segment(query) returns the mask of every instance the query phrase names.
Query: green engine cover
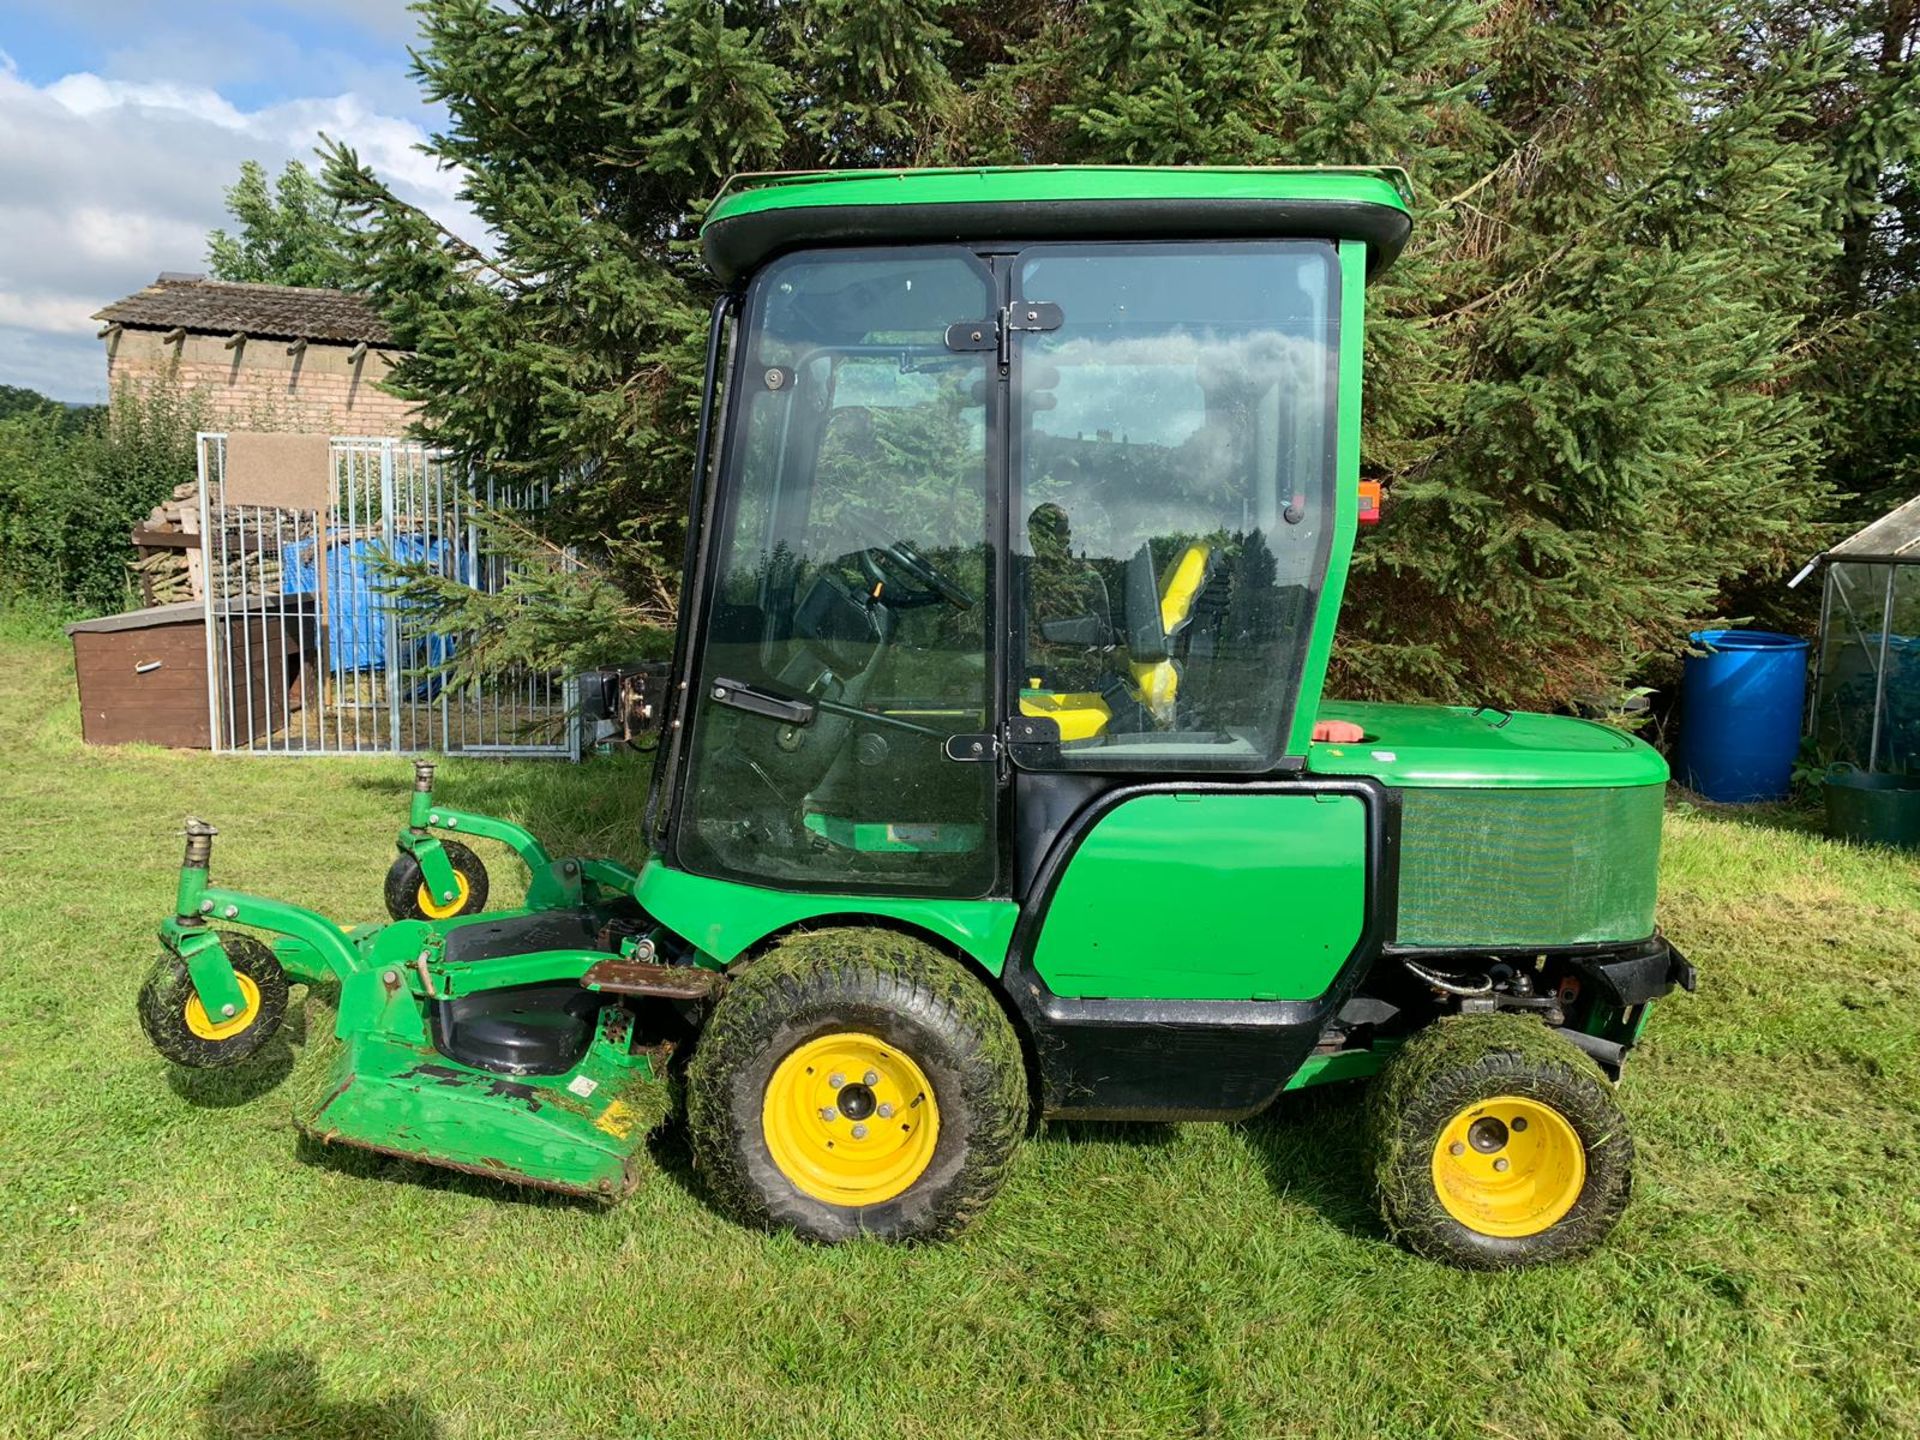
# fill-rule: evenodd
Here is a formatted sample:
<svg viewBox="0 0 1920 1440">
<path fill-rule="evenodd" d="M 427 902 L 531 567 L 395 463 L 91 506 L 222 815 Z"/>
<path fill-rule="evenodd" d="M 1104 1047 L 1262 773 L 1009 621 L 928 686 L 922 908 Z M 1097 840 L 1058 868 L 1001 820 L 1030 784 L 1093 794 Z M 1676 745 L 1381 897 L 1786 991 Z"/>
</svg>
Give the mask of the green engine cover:
<svg viewBox="0 0 1920 1440">
<path fill-rule="evenodd" d="M 1055 993 L 1072 997 L 1180 999 L 1314 999 L 1326 992 L 1358 941 L 1365 923 L 1367 819 L 1365 802 L 1352 793 L 1192 793 L 1150 794 L 1127 800 L 1099 820 L 1074 854 L 1047 911 L 1033 966 Z"/>
<path fill-rule="evenodd" d="M 1403 791 L 1398 929 L 1398 943 L 1425 946 L 1545 946 L 1642 939 L 1653 933 L 1664 789 L 1660 784 L 1619 788 L 1513 789 L 1409 788 Z"/>
</svg>

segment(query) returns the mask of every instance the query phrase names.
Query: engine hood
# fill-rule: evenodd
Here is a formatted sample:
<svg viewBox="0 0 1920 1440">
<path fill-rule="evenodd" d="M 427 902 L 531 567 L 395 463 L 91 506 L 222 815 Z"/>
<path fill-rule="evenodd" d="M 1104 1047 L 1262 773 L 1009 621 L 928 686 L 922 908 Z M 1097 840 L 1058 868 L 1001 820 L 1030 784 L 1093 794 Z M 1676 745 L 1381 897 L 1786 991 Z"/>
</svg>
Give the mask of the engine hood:
<svg viewBox="0 0 1920 1440">
<path fill-rule="evenodd" d="M 1352 721 L 1364 730 L 1366 738 L 1358 743 L 1315 742 L 1309 749 L 1308 772 L 1328 776 L 1369 776 L 1396 787 L 1555 789 L 1663 785 L 1670 776 L 1665 760 L 1653 747 L 1614 727 L 1574 718 L 1495 709 L 1334 701 L 1322 704 L 1319 719 Z"/>
</svg>

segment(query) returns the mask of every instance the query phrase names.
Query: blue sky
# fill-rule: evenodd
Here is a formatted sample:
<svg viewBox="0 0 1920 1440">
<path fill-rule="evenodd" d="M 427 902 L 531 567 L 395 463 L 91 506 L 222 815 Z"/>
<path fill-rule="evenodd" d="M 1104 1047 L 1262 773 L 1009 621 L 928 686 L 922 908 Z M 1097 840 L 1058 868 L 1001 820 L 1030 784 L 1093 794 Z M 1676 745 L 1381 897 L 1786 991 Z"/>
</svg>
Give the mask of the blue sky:
<svg viewBox="0 0 1920 1440">
<path fill-rule="evenodd" d="M 104 356 L 90 313 L 168 270 L 203 270 L 205 232 L 225 220 L 222 192 L 249 157 L 277 171 L 288 158 L 310 159 L 319 130 L 348 141 L 406 197 L 466 231 L 473 227 L 457 197 L 459 175 L 441 170 L 414 148 L 442 118 L 422 103 L 408 72 L 407 46 L 416 27 L 402 0 L 285 0 L 277 5 L 217 0 L 66 0 L 57 5 L 0 0 L 0 383 L 28 386 L 67 401 L 105 398 Z"/>
</svg>

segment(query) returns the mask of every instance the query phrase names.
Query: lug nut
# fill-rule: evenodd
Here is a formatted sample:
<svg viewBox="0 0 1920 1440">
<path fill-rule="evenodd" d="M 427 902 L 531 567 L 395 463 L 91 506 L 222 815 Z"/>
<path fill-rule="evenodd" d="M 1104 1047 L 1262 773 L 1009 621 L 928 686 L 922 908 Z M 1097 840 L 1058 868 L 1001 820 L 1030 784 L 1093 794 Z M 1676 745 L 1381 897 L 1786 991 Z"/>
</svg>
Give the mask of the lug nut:
<svg viewBox="0 0 1920 1440">
<path fill-rule="evenodd" d="M 885 1119 L 890 1119 L 894 1112 L 893 1106 L 889 1103 L 884 1103 L 878 1106 L 877 1112 L 878 1118 Z"/>
<path fill-rule="evenodd" d="M 1459 1156 L 1464 1154 L 1465 1148 L 1464 1144 L 1460 1142 L 1455 1142 L 1449 1146 L 1449 1153 L 1454 1156 Z"/>
<path fill-rule="evenodd" d="M 1525 1131 L 1528 1127 L 1528 1121 L 1523 1117 L 1515 1117 L 1511 1124 L 1510 1128 L 1516 1132 Z"/>
<path fill-rule="evenodd" d="M 870 1069 L 865 1072 L 863 1079 L 863 1083 L 869 1087 L 873 1087 L 879 1083 L 880 1077 L 876 1071 Z"/>
<path fill-rule="evenodd" d="M 827 1106 L 822 1108 L 819 1112 L 822 1120 L 830 1123 L 834 1121 L 838 1118 L 838 1112 L 833 1106 Z"/>
<path fill-rule="evenodd" d="M 868 1129 L 865 1124 L 856 1124 L 851 1131 L 852 1137 L 856 1140 L 861 1140 L 867 1137 Z"/>
<path fill-rule="evenodd" d="M 1506 1172 L 1510 1167 L 1510 1162 L 1504 1157 L 1496 1159 L 1493 1163 L 1493 1167 L 1496 1172 Z"/>
<path fill-rule="evenodd" d="M 837 1090 L 843 1087 L 845 1083 L 845 1078 L 843 1074 L 836 1072 L 830 1075 L 828 1082 L 829 1086 Z"/>
</svg>

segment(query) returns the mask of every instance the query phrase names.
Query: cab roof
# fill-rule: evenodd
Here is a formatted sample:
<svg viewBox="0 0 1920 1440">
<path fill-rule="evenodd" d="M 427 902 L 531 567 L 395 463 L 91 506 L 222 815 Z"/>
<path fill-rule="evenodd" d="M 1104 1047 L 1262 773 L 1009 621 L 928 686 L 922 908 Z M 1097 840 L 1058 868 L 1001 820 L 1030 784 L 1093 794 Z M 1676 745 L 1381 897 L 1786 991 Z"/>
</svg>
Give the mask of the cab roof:
<svg viewBox="0 0 1920 1440">
<path fill-rule="evenodd" d="M 1050 166 L 796 172 L 735 176 L 712 201 L 701 235 L 706 264 L 723 284 L 732 285 L 777 255 L 798 248 L 991 240 L 1283 238 L 1355 239 L 1367 243 L 1369 277 L 1385 269 L 1400 252 L 1410 229 L 1410 189 L 1404 171 L 1390 167 L 1212 167 Z"/>
</svg>

